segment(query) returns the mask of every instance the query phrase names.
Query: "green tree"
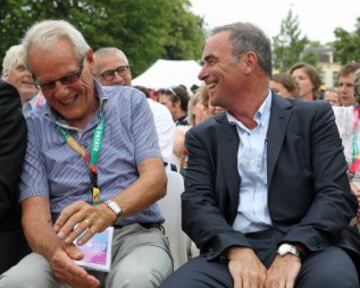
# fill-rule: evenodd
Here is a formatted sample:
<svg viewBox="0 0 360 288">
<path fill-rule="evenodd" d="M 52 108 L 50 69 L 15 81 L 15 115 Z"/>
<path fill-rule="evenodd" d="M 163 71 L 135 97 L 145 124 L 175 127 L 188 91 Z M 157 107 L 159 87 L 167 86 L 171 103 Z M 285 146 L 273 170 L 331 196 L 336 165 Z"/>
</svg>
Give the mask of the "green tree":
<svg viewBox="0 0 360 288">
<path fill-rule="evenodd" d="M 54 0 L 50 1 L 44 0 L 2 0 L 0 8 L 0 59 L 2 59 L 6 50 L 12 45 L 18 44 L 25 32 L 34 22 L 46 19 L 64 19 L 75 25 L 84 35 L 91 47 L 95 50 L 101 47 L 110 46 L 115 46 L 123 50 L 127 54 L 135 76 L 143 71 L 159 58 L 172 59 L 200 59 L 201 48 L 204 38 L 203 19 L 190 11 L 190 0 L 150 0 Z"/>
<path fill-rule="evenodd" d="M 356 21 L 355 28 L 354 32 L 349 32 L 340 27 L 336 28 L 334 32 L 335 36 L 335 40 L 332 44 L 332 46 L 335 50 L 334 57 L 335 55 L 335 60 L 341 62 L 341 64 L 345 64 L 351 61 L 360 61 L 360 17 L 358 17 Z"/>
<path fill-rule="evenodd" d="M 282 72 L 286 71 L 293 65 L 297 62 L 302 60 L 301 56 L 306 46 L 309 42 L 306 36 L 301 36 L 301 31 L 299 25 L 299 20 L 297 15 L 293 15 L 291 8 L 286 17 L 282 20 L 280 29 L 280 33 L 273 38 L 273 55 L 274 67 L 278 70 Z"/>
</svg>

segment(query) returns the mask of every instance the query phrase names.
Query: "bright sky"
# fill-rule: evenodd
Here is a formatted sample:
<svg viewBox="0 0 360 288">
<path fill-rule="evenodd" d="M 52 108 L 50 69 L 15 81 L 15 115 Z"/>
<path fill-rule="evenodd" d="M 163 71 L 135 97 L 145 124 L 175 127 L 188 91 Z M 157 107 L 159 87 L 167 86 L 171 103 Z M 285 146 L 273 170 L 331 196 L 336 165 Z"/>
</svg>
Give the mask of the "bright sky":
<svg viewBox="0 0 360 288">
<path fill-rule="evenodd" d="M 239 21 L 244 22 L 250 22 L 260 27 L 269 37 L 273 37 L 279 33 L 281 22 L 285 17 L 291 7 L 294 14 L 299 16 L 300 27 L 302 32 L 311 40 L 317 40 L 324 44 L 335 39 L 333 32 L 337 26 L 351 32 L 355 30 L 356 17 L 360 17 L 360 0 L 335 0 L 331 1 L 319 0 L 211 0 L 190 0 L 192 4 L 192 11 L 196 14 L 202 16 L 207 24 L 206 28 L 212 28 L 216 26 Z"/>
</svg>

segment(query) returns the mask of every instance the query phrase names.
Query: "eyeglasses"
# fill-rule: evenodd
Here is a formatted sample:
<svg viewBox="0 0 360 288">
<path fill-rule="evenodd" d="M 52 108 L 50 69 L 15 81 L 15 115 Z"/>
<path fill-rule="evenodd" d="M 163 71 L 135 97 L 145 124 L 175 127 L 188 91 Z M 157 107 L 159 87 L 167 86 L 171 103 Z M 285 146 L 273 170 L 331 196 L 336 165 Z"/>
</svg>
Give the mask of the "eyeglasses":
<svg viewBox="0 0 360 288">
<path fill-rule="evenodd" d="M 38 81 L 34 79 L 34 83 L 36 87 L 40 89 L 44 92 L 49 92 L 55 89 L 56 85 L 57 80 L 58 81 L 63 85 L 67 86 L 72 84 L 79 80 L 81 76 L 83 69 L 84 57 L 81 61 L 81 65 L 79 71 L 62 77 L 60 78 L 49 81 L 42 82 L 38 82 Z"/>
<path fill-rule="evenodd" d="M 129 68 L 129 66 L 127 65 L 123 66 L 120 66 L 114 69 L 108 70 L 100 74 L 101 77 L 106 80 L 109 81 L 113 80 L 113 79 L 115 76 L 115 71 L 119 76 L 123 76 L 122 77 L 127 75 Z"/>
</svg>

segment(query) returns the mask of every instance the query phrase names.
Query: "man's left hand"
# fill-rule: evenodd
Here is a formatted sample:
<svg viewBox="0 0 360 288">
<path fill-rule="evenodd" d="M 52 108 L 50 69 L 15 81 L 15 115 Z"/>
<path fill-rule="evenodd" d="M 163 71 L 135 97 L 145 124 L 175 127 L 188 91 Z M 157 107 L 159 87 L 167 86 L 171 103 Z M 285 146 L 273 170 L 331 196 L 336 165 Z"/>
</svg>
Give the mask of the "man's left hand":
<svg viewBox="0 0 360 288">
<path fill-rule="evenodd" d="M 103 203 L 96 206 L 93 206 L 81 200 L 70 205 L 63 210 L 54 225 L 54 229 L 60 239 L 65 241 L 65 243 L 69 244 L 82 234 L 82 236 L 77 240 L 76 244 L 81 245 L 85 244 L 93 235 L 104 230 L 115 222 L 116 218 L 115 214 Z"/>
<path fill-rule="evenodd" d="M 295 280 L 300 270 L 301 262 L 299 258 L 294 255 L 290 254 L 286 254 L 285 256 L 281 256 L 277 255 L 274 260 L 269 269 L 268 269 L 265 286 L 267 288 L 293 288 L 294 286 Z"/>
</svg>

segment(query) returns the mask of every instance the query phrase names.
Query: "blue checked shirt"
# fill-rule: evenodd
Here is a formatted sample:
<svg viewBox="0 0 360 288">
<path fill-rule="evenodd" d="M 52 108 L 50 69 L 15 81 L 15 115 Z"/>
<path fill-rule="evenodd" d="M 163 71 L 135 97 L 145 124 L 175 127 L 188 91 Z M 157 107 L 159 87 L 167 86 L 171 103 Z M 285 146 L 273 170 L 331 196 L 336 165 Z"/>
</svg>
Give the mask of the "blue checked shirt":
<svg viewBox="0 0 360 288">
<path fill-rule="evenodd" d="M 95 81 L 95 88 L 99 97 L 100 103 L 99 109 L 84 130 L 80 131 L 67 125 L 47 104 L 36 108 L 27 119 L 28 133 L 28 141 L 27 148 L 20 186 L 20 201 L 36 196 L 49 197 L 51 212 L 55 218 L 65 207 L 74 202 L 80 200 L 92 203 L 91 187 L 88 169 L 88 165 L 80 155 L 73 151 L 60 134 L 57 127 L 58 125 L 68 130 L 73 137 L 89 152 L 91 147 L 93 132 L 103 113 L 107 116 L 101 152 L 97 163 L 98 183 L 101 190 L 101 201 L 105 201 L 114 196 L 125 189 L 138 179 L 137 165 L 142 161 L 148 158 L 156 157 L 161 159 L 160 151 L 152 114 L 146 99 L 142 93 L 135 89 L 122 86 L 102 87 Z M 134 223 L 156 223 L 164 221 L 157 204 L 153 204 L 148 209 L 116 224 L 123 225 Z"/>
</svg>

